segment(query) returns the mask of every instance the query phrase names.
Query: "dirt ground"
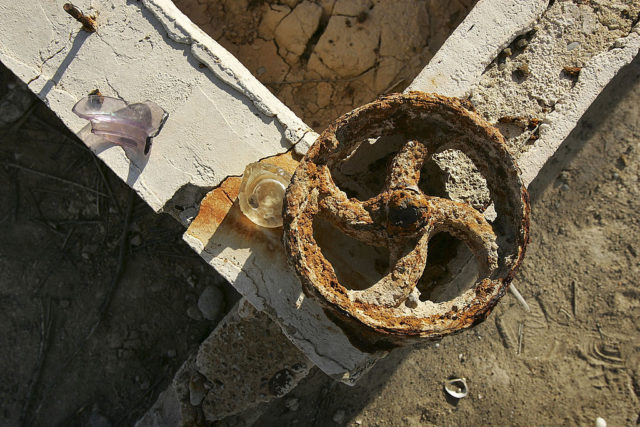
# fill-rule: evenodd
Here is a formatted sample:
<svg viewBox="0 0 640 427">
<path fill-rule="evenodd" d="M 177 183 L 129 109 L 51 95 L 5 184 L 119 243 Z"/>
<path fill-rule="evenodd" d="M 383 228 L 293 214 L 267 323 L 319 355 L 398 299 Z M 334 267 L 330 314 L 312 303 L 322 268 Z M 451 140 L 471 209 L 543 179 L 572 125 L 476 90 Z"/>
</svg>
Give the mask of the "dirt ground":
<svg viewBox="0 0 640 427">
<path fill-rule="evenodd" d="M 15 77 L 0 64 L 0 263 L 0 425 L 110 425 L 130 425 L 152 404 L 159 390 L 166 386 L 179 366 L 215 326 L 215 321 L 205 320 L 197 307 L 198 298 L 208 286 L 226 293 L 219 309 L 231 306 L 239 295 L 181 240 L 182 227 L 167 215 L 157 215 L 88 150 L 36 97 L 16 83 Z"/>
<path fill-rule="evenodd" d="M 528 313 L 508 294 L 486 322 L 467 332 L 418 349 L 401 349 L 376 365 L 354 388 L 332 381 L 317 369 L 287 396 L 272 403 L 254 425 L 593 425 L 599 415 L 612 426 L 640 424 L 640 294 L 636 282 L 640 268 L 640 147 L 640 61 L 636 60 L 606 89 L 532 186 L 532 235 L 524 265 L 515 283 L 532 309 Z M 198 298 L 208 287 L 222 292 L 223 307 L 217 307 L 217 319 L 237 298 L 237 293 L 181 241 L 182 228 L 167 215 L 156 215 L 76 139 L 47 108 L 18 86 L 10 72 L 0 68 L 0 350 L 0 425 L 131 425 L 165 388 L 175 371 L 215 325 L 216 320 L 204 320 Z M 234 54 L 281 99 L 318 131 L 330 120 L 384 92 L 401 90 L 419 71 L 444 40 L 442 27 L 451 31 L 474 2 L 456 0 L 445 17 L 432 2 L 415 2 L 411 26 L 429 23 L 426 32 L 399 44 L 392 56 L 383 48 L 384 32 L 394 14 L 386 13 L 387 1 L 319 2 L 309 6 L 315 31 L 294 43 L 287 34 L 278 34 L 278 25 L 300 1 L 192 2 L 181 0 L 179 6 L 217 10 L 207 22 L 198 22 Z M 456 402 L 443 392 L 444 380 L 464 376 L 469 386 L 469 396 Z M 344 58 L 369 46 L 374 54 L 360 62 Z M 342 59 L 330 56 L 329 41 L 344 43 Z M 341 10 L 337 4 L 358 4 L 358 10 Z M 240 419 L 231 419 L 221 424 L 238 425 Z M 359 43 L 359 49 L 348 49 L 351 42 Z"/>
</svg>

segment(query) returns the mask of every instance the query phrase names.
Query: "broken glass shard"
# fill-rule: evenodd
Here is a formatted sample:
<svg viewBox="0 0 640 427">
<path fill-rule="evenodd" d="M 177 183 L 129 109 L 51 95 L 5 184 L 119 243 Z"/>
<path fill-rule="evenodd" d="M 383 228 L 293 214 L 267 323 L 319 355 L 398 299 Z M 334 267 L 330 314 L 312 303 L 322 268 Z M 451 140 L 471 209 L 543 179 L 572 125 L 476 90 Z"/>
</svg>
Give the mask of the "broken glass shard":
<svg viewBox="0 0 640 427">
<path fill-rule="evenodd" d="M 99 95 L 90 95 L 76 103 L 72 110 L 78 116 L 90 121 L 92 133 L 101 136 L 107 141 L 121 146 L 134 148 L 147 154 L 151 146 L 152 140 L 161 130 L 168 117 L 168 113 L 158 105 L 150 101 L 140 103 L 128 104 L 120 99 Z"/>
</svg>

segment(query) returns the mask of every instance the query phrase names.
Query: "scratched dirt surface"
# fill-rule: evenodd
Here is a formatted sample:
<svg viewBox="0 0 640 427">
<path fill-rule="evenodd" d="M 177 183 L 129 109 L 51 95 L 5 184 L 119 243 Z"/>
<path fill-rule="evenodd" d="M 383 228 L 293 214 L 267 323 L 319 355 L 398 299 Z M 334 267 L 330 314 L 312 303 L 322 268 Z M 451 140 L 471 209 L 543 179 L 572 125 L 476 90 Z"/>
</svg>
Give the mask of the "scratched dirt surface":
<svg viewBox="0 0 640 427">
<path fill-rule="evenodd" d="M 14 76 L 0 64 L 0 425 L 132 425 L 153 402 L 159 390 L 164 389 L 179 366 L 215 326 L 215 321 L 205 320 L 197 307 L 198 298 L 207 287 L 215 287 L 223 291 L 222 307 L 231 307 L 238 294 L 181 241 L 182 227 L 167 215 L 157 215 L 88 150 L 35 96 L 18 84 Z"/>
</svg>

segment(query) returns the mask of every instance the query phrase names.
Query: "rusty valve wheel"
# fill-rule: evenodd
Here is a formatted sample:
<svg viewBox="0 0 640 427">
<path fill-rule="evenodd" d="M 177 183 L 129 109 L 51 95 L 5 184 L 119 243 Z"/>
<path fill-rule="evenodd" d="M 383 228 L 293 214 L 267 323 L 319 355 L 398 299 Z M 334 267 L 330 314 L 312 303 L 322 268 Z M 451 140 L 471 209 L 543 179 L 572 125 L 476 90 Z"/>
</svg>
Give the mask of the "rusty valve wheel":
<svg viewBox="0 0 640 427">
<path fill-rule="evenodd" d="M 289 259 L 300 278 L 305 292 L 319 300 L 333 318 L 353 337 L 354 332 L 369 343 L 390 343 L 397 345 L 412 337 L 437 338 L 473 325 L 484 319 L 505 292 L 523 257 L 528 237 L 529 213 L 528 194 L 520 179 L 518 169 L 498 131 L 456 99 L 416 92 L 386 96 L 346 114 L 328 127 L 319 137 L 298 167 L 285 195 L 284 216 L 284 241 Z M 498 216 L 490 224 L 481 213 L 467 204 L 424 194 L 418 187 L 421 168 L 429 156 L 446 149 L 456 149 L 465 153 L 485 178 Z M 390 254 L 390 270 L 381 280 L 365 290 L 348 289 L 339 282 L 332 265 L 323 255 L 313 236 L 313 222 L 316 215 L 326 219 L 344 233 L 368 245 L 388 247 Z M 420 301 L 416 286 L 425 269 L 428 243 L 431 237 L 442 230 L 467 243 L 479 265 L 479 276 L 473 287 L 452 300 L 443 302 Z M 372 138 L 402 134 L 406 142 L 389 163 L 384 190 L 366 201 L 350 198 L 334 184 L 331 170 L 352 155 L 362 142 Z"/>
</svg>

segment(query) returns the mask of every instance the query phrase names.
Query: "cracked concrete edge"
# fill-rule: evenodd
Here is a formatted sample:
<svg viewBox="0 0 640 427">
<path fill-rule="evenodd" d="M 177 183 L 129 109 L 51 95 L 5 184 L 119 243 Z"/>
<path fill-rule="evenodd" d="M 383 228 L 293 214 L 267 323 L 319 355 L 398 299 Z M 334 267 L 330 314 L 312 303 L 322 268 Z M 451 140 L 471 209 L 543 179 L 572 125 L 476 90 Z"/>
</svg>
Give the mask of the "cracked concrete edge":
<svg viewBox="0 0 640 427">
<path fill-rule="evenodd" d="M 449 37 L 429 63 L 413 81 L 405 91 L 420 91 L 437 93 L 445 96 L 464 97 L 484 72 L 486 68 L 502 50 L 508 46 L 514 38 L 528 31 L 542 15 L 549 4 L 549 0 L 480 0 L 463 21 Z"/>
<path fill-rule="evenodd" d="M 197 26 L 175 6 L 171 0 L 142 0 L 143 4 L 158 20 L 166 30 L 169 38 L 179 43 L 191 46 L 191 53 L 221 80 L 240 94 L 249 98 L 259 111 L 269 117 L 274 117 L 285 129 L 285 138 L 294 146 L 301 145 L 295 149 L 302 153 L 306 152 L 315 138 L 315 133 L 298 117 L 263 85 L 230 53 Z"/>
<path fill-rule="evenodd" d="M 226 279 L 257 309 L 263 311 L 277 323 L 287 337 L 321 369 L 330 376 L 347 383 L 352 383 L 382 355 L 365 353 L 353 346 L 344 333 L 333 324 L 315 301 L 304 297 L 298 278 L 288 266 L 284 251 L 280 250 L 282 243 L 281 234 L 276 230 L 257 227 L 244 216 L 235 202 L 241 181 L 238 176 L 226 180 L 219 186 L 208 193 L 201 203 L 199 212 L 183 235 L 183 240 Z M 292 152 L 263 160 L 281 167 L 292 173 L 297 165 L 296 157 Z"/>
<path fill-rule="evenodd" d="M 540 170 L 574 128 L 582 116 L 609 82 L 616 76 L 620 69 L 631 62 L 640 53 L 640 23 L 636 25 L 628 35 L 616 41 L 613 48 L 594 57 L 581 71 L 577 82 L 573 89 L 562 99 L 556 103 L 554 111 L 548 115 L 540 126 L 540 136 L 531 147 L 520 156 L 518 163 L 521 169 L 523 181 L 527 187 L 535 178 Z"/>
</svg>

